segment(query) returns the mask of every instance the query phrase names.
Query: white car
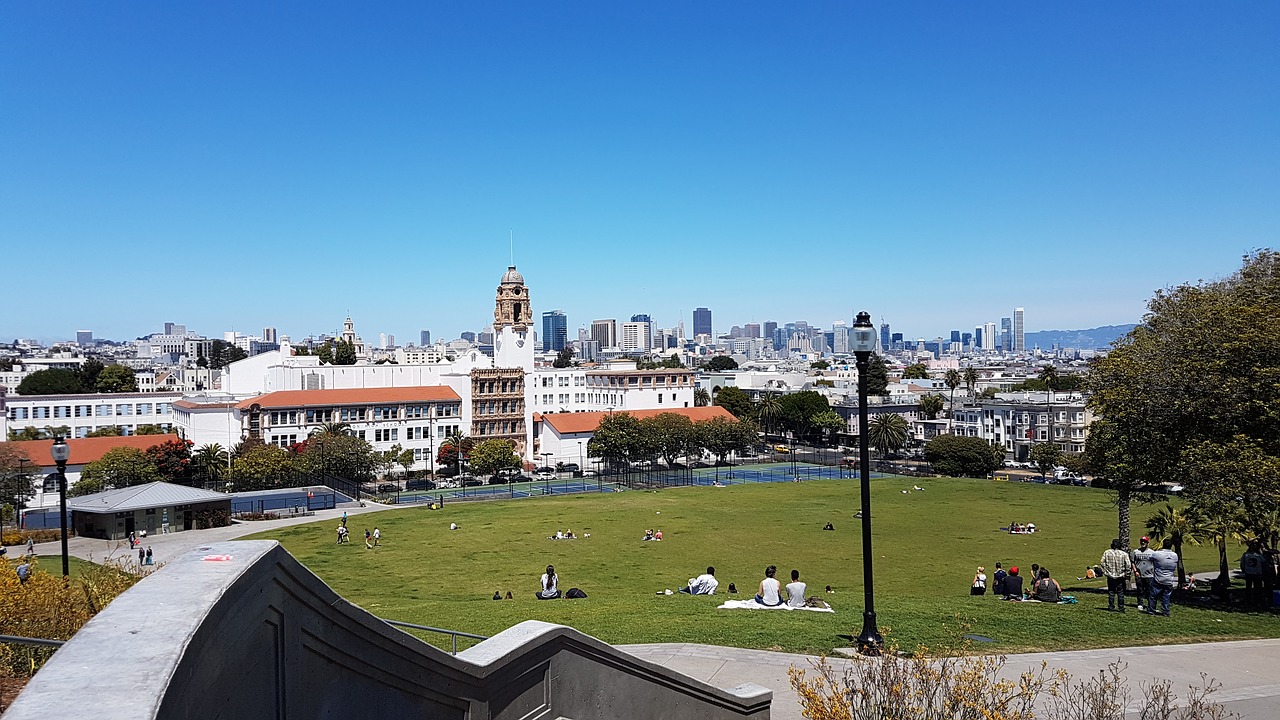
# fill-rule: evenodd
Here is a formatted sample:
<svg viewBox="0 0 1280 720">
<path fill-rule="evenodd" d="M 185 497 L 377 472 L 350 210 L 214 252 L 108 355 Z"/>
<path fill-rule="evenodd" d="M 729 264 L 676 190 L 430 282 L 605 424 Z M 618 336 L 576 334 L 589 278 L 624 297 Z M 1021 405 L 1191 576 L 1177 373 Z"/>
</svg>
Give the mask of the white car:
<svg viewBox="0 0 1280 720">
<path fill-rule="evenodd" d="M 557 476 L 554 472 L 546 470 L 539 470 L 534 475 L 534 479 L 542 481 L 554 480 Z"/>
</svg>

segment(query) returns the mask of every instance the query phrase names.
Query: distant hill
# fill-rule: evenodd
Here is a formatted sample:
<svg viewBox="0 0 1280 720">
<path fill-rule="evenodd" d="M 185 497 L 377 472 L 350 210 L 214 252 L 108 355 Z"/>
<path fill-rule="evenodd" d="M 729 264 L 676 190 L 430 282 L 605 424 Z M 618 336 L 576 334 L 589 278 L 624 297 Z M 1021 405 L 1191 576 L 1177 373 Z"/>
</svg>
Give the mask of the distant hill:
<svg viewBox="0 0 1280 720">
<path fill-rule="evenodd" d="M 1037 347 L 1048 350 L 1055 345 L 1066 348 L 1085 349 L 1101 349 L 1109 347 L 1112 342 L 1128 333 L 1136 324 L 1106 326 L 1081 330 L 1048 330 L 1025 333 L 1025 344 L 1027 348 Z"/>
</svg>

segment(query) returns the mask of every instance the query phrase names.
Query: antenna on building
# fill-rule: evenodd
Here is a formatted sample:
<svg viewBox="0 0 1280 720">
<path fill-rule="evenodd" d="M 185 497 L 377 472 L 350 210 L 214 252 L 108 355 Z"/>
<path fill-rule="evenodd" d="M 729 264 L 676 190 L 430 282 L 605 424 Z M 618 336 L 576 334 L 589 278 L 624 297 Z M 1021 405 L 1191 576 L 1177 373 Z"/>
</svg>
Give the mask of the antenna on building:
<svg viewBox="0 0 1280 720">
<path fill-rule="evenodd" d="M 509 241 L 510 261 L 510 265 L 514 267 L 515 266 L 514 259 L 513 231 L 513 230 L 509 228 Z"/>
</svg>

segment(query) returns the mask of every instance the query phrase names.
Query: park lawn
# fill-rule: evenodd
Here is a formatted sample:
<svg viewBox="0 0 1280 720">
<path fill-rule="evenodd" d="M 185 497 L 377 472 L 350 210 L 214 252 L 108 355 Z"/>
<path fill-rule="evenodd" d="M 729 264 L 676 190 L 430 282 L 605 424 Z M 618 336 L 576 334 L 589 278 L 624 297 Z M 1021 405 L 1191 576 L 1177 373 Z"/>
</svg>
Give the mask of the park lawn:
<svg viewBox="0 0 1280 720">
<path fill-rule="evenodd" d="M 350 545 L 337 546 L 333 522 L 294 526 L 252 536 L 275 539 L 341 595 L 381 617 L 490 636 L 527 618 L 566 624 L 611 643 L 686 642 L 815 653 L 845 646 L 861 627 L 863 606 L 860 522 L 852 517 L 858 505 L 858 483 L 850 480 L 818 480 L 799 483 L 770 483 L 450 504 L 439 510 L 413 508 L 352 517 Z M 1086 566 L 1097 562 L 1115 533 L 1116 513 L 1107 493 L 1091 489 L 983 480 L 888 478 L 872 481 L 876 609 L 882 632 L 905 649 L 953 643 L 962 631 L 993 639 L 985 648 L 1007 652 L 1186 642 L 1280 636 L 1275 616 L 1175 607 L 1172 619 L 1107 613 L 1102 580 L 1076 581 Z M 995 561 L 1027 568 L 1035 561 L 1047 567 L 1079 604 L 1008 603 L 967 594 L 977 564 L 993 574 Z M 830 602 L 836 613 L 717 610 L 731 581 L 742 599 L 752 596 L 768 564 L 775 564 L 784 585 L 795 567 L 811 591 Z M 578 601 L 536 601 L 539 577 L 548 563 L 556 566 L 562 591 L 579 586 L 590 598 Z M 715 565 L 721 591 L 713 597 L 655 594 L 676 589 L 710 565 Z M 1218 562 L 1214 548 L 1186 547 L 1189 570 L 1213 570 Z M 1015 536 L 998 530 L 1011 521 L 1036 523 L 1039 533 Z M 362 535 L 376 523 L 383 533 L 383 548 L 365 550 Z M 572 529 L 581 539 L 563 542 L 547 539 L 557 530 Z M 1135 534 L 1154 508 L 1134 507 Z M 645 528 L 661 529 L 663 542 L 641 542 Z M 514 601 L 492 601 L 493 591 L 512 592 Z M 423 635 L 427 640 L 444 646 L 448 639 Z M 919 483 L 926 491 L 902 494 Z M 821 530 L 830 521 L 835 532 Z"/>
</svg>

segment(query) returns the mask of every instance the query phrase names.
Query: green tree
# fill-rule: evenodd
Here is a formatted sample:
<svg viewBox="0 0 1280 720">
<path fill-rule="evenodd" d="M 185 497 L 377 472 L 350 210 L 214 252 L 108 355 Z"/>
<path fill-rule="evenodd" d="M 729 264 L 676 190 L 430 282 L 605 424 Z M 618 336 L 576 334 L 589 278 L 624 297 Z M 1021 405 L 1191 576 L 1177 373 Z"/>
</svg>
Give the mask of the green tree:
<svg viewBox="0 0 1280 720">
<path fill-rule="evenodd" d="M 138 388 L 135 373 L 132 369 L 123 365 L 113 364 L 107 366 L 98 374 L 96 384 L 96 391 L 102 393 L 114 393 L 137 392 Z"/>
<path fill-rule="evenodd" d="M 363 439 L 348 434 L 339 423 L 322 426 L 320 430 L 307 438 L 301 447 L 295 465 L 296 469 L 309 473 L 336 477 L 356 482 L 372 480 L 377 459 L 371 445 Z"/>
<path fill-rule="evenodd" d="M 757 417 L 767 432 L 771 431 L 777 422 L 781 418 L 782 410 L 782 406 L 778 396 L 771 393 L 762 396 L 760 401 L 756 405 L 756 411 Z"/>
<path fill-rule="evenodd" d="M 1029 455 L 1030 460 L 1040 472 L 1042 479 L 1046 478 L 1047 474 L 1059 463 L 1062 453 L 1054 443 L 1048 442 L 1036 443 L 1030 450 Z"/>
<path fill-rule="evenodd" d="M 868 361 L 867 379 L 868 383 L 868 396 L 889 396 L 889 385 L 888 369 L 883 357 L 876 353 L 872 353 Z"/>
<path fill-rule="evenodd" d="M 963 382 L 962 377 L 958 370 L 954 369 L 948 369 L 944 375 L 944 384 L 950 389 L 950 398 L 947 405 L 948 419 L 948 433 L 952 432 L 955 408 L 954 407 L 954 395 L 956 388 L 960 386 Z"/>
<path fill-rule="evenodd" d="M 822 433 L 824 440 L 827 444 L 831 444 L 831 439 L 836 435 L 842 432 L 847 432 L 848 428 L 848 424 L 845 419 L 838 414 L 835 410 L 828 409 L 813 416 L 811 420 L 811 424 L 814 429 Z"/>
<path fill-rule="evenodd" d="M 177 484 L 190 485 L 193 478 L 193 472 L 190 449 L 193 445 L 192 441 L 175 438 L 148 448 L 144 451 L 164 480 Z"/>
<path fill-rule="evenodd" d="M 90 438 L 99 437 L 117 437 L 123 435 L 123 430 L 118 426 L 104 426 L 88 432 L 85 436 Z"/>
<path fill-rule="evenodd" d="M 824 359 L 820 359 L 815 361 L 810 364 L 810 369 L 821 370 L 828 370 L 830 367 L 830 363 Z"/>
<path fill-rule="evenodd" d="M 625 466 L 632 462 L 642 444 L 640 439 L 641 427 L 637 418 L 625 412 L 608 414 L 600 423 L 587 446 L 588 455 L 600 458 L 607 464 L 614 466 Z"/>
<path fill-rule="evenodd" d="M 963 381 L 971 396 L 974 395 L 976 391 L 976 387 L 979 377 L 977 370 L 972 367 L 966 367 L 963 372 Z"/>
<path fill-rule="evenodd" d="M 1171 539 L 1174 551 L 1178 556 L 1178 585 L 1184 587 L 1186 580 L 1182 548 L 1185 541 L 1196 545 L 1200 544 L 1199 534 L 1201 530 L 1198 519 L 1184 508 L 1178 508 L 1167 502 L 1163 508 L 1146 520 L 1146 527 L 1153 542 L 1160 543 L 1167 537 Z"/>
<path fill-rule="evenodd" d="M 899 450 L 906 446 L 908 439 L 908 425 L 904 417 L 897 413 L 880 413 L 868 421 L 869 442 L 877 448 L 882 453 L 891 453 Z"/>
<path fill-rule="evenodd" d="M 100 374 L 105 367 L 101 361 L 95 358 L 90 358 L 81 365 L 78 371 L 81 386 L 87 391 L 97 387 L 97 381 Z"/>
<path fill-rule="evenodd" d="M 925 458 L 937 473 L 954 477 L 985 477 L 1000 467 L 1004 454 L 1002 449 L 992 446 L 982 438 L 957 436 L 948 434 L 935 437 L 925 445 Z"/>
<path fill-rule="evenodd" d="M 686 454 L 692 444 L 695 431 L 693 422 L 685 415 L 670 412 L 648 417 L 640 420 L 640 430 L 642 435 L 650 440 L 653 451 L 665 461 L 668 467 L 674 466 L 677 459 Z"/>
<path fill-rule="evenodd" d="M 558 368 L 567 368 L 577 364 L 573 361 L 574 355 L 574 348 L 567 346 L 558 352 L 556 357 L 553 363 L 553 367 Z"/>
<path fill-rule="evenodd" d="M 164 480 L 155 465 L 154 461 L 141 450 L 131 447 L 118 447 L 107 451 L 100 459 L 85 465 L 80 480 L 68 490 L 68 495 L 79 496 L 102 490 L 124 488 Z M 89 481 L 91 485 L 84 485 L 85 481 Z"/>
<path fill-rule="evenodd" d="M 661 364 L 661 367 L 667 369 L 680 369 L 685 367 L 681 361 L 677 354 L 672 354 L 665 359 Z"/>
<path fill-rule="evenodd" d="M 976 398 L 982 400 L 994 400 L 997 396 L 997 390 L 992 387 L 986 387 L 977 393 Z"/>
<path fill-rule="evenodd" d="M 707 370 L 719 372 L 738 369 L 738 363 L 732 357 L 720 355 L 712 358 L 705 366 Z"/>
<path fill-rule="evenodd" d="M 1133 502 L 1145 503 L 1155 499 L 1152 494 L 1143 489 L 1148 487 L 1145 475 L 1140 468 L 1146 460 L 1142 455 L 1146 452 L 1163 450 L 1163 440 L 1148 429 L 1134 428 L 1128 438 L 1121 438 L 1121 430 L 1113 423 L 1102 418 L 1091 423 L 1083 457 L 1086 473 L 1095 476 L 1093 486 L 1105 485 L 1113 494 L 1118 513 L 1118 536 L 1125 545 L 1129 544 L 1131 507 Z"/>
<path fill-rule="evenodd" d="M 356 364 L 357 358 L 354 343 L 340 339 L 335 345 L 333 352 L 333 364 L 346 366 Z"/>
<path fill-rule="evenodd" d="M 701 387 L 699 387 L 694 389 L 694 403 L 696 407 L 704 407 L 709 405 L 711 401 L 710 395 L 706 389 Z"/>
<path fill-rule="evenodd" d="M 202 446 L 192 453 L 192 465 L 197 475 L 215 483 L 225 478 L 228 472 L 230 460 L 230 455 L 220 444 L 214 443 Z"/>
<path fill-rule="evenodd" d="M 924 379 L 929 377 L 927 366 L 922 363 L 917 363 L 909 365 L 904 369 L 903 376 L 904 379 Z"/>
<path fill-rule="evenodd" d="M 740 388 L 733 386 L 723 386 L 716 395 L 714 404 L 724 408 L 734 415 L 737 419 L 744 419 L 751 415 L 753 408 L 752 402 L 748 394 Z"/>
<path fill-rule="evenodd" d="M 143 424 L 136 427 L 134 434 L 142 436 L 151 435 L 164 435 L 169 433 L 161 426 L 156 424 Z"/>
<path fill-rule="evenodd" d="M 1041 368 L 1038 374 L 1039 379 L 1045 384 L 1046 390 L 1046 399 L 1048 423 L 1048 442 L 1056 446 L 1056 440 L 1054 432 L 1053 393 L 1054 387 L 1058 379 L 1058 373 L 1056 367 L 1051 364 Z"/>
<path fill-rule="evenodd" d="M 510 468 L 519 468 L 521 464 L 519 457 L 515 454 L 511 441 L 498 439 L 489 439 L 477 443 L 470 456 L 470 464 L 475 473 L 482 476 L 495 474 L 500 470 Z"/>
<path fill-rule="evenodd" d="M 40 429 L 33 427 L 25 427 L 21 429 L 11 429 L 8 433 L 8 441 L 30 441 L 43 439 L 44 435 Z"/>
<path fill-rule="evenodd" d="M 0 503 L 8 504 L 17 509 L 22 509 L 34 493 L 34 483 L 39 474 L 40 466 L 33 462 L 25 451 L 18 445 L 8 442 L 0 442 Z"/>
<path fill-rule="evenodd" d="M 73 370 L 56 368 L 35 371 L 23 378 L 16 388 L 16 393 L 20 395 L 41 395 L 74 394 L 86 392 L 79 374 Z"/>
<path fill-rule="evenodd" d="M 1206 533 L 1212 536 L 1219 550 L 1220 559 L 1219 578 L 1229 578 L 1227 546 L 1229 540 L 1257 537 L 1258 533 L 1248 520 L 1275 509 L 1280 492 L 1280 458 L 1268 453 L 1262 441 L 1243 435 L 1237 435 L 1225 441 L 1202 441 L 1187 449 L 1184 456 L 1184 466 L 1187 470 L 1184 497 L 1190 502 Z"/>
<path fill-rule="evenodd" d="M 802 440 L 806 438 L 812 427 L 814 417 L 830 409 L 829 403 L 825 396 L 814 391 L 803 391 L 785 395 L 780 398 L 780 403 L 782 407 L 781 417 L 785 425 L 795 433 L 797 438 Z"/>
<path fill-rule="evenodd" d="M 945 399 L 940 395 L 933 393 L 928 393 L 920 398 L 918 405 L 919 411 L 924 415 L 927 420 L 935 420 L 938 414 L 942 412 L 945 406 Z"/>
<path fill-rule="evenodd" d="M 237 492 L 285 487 L 283 481 L 295 471 L 294 457 L 287 451 L 277 446 L 262 443 L 248 445 L 233 461 L 230 476 L 230 486 Z"/>
<path fill-rule="evenodd" d="M 698 435 L 700 447 L 704 448 L 714 456 L 718 464 L 723 464 L 731 453 L 741 452 L 756 442 L 758 437 L 755 426 L 749 422 L 730 420 L 721 416 L 694 423 L 695 431 Z"/>
</svg>

